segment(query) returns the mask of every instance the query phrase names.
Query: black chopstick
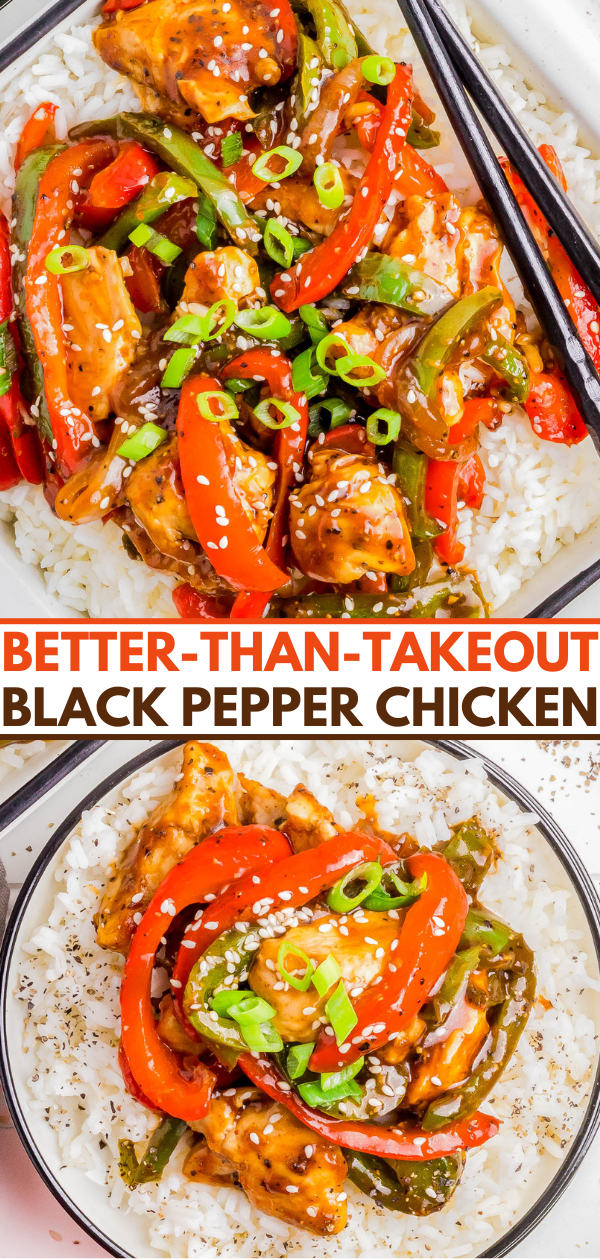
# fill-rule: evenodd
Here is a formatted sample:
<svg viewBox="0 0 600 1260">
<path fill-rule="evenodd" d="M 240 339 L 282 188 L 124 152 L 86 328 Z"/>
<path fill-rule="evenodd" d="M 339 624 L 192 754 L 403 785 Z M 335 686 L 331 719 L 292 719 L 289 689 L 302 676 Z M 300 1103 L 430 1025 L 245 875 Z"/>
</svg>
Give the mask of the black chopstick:
<svg viewBox="0 0 600 1260">
<path fill-rule="evenodd" d="M 600 304 L 600 247 L 572 203 L 548 168 L 535 146 L 453 21 L 438 0 L 424 0 L 464 85 L 539 207 L 597 300 Z"/>
<path fill-rule="evenodd" d="M 106 743 L 106 740 L 92 740 L 80 739 L 75 741 L 48 765 L 0 805 L 0 833 L 4 830 L 51 790 L 57 784 Z"/>
<path fill-rule="evenodd" d="M 397 0 L 480 189 L 492 212 L 532 305 L 572 389 L 577 396 L 581 413 L 596 448 L 600 452 L 600 381 L 593 364 L 580 341 L 547 266 L 461 83 L 451 57 L 423 0 Z"/>
</svg>

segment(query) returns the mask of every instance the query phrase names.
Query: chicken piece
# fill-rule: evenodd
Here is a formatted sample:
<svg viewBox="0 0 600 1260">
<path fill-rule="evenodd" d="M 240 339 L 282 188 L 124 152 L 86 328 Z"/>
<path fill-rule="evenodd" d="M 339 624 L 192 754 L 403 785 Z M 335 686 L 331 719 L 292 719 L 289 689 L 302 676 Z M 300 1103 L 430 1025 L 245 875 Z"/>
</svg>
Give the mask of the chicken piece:
<svg viewBox="0 0 600 1260">
<path fill-rule="evenodd" d="M 295 64 L 297 40 L 294 24 L 278 20 L 269 5 L 258 0 L 231 0 L 227 12 L 205 0 L 151 0 L 137 8 L 118 12 L 94 31 L 94 44 L 106 63 L 173 104 L 177 112 L 189 106 L 210 124 L 229 117 L 244 120 L 254 116 L 247 97 L 256 88 L 265 84 L 273 86 L 290 74 Z"/>
<path fill-rule="evenodd" d="M 242 825 L 254 824 L 277 828 L 285 821 L 287 808 L 287 798 L 280 793 L 265 787 L 260 782 L 251 780 L 241 773 L 237 777 L 243 792 L 237 803 Z"/>
<path fill-rule="evenodd" d="M 434 1031 L 426 1040 L 422 1053 L 412 1071 L 412 1078 L 406 1094 L 406 1102 L 409 1107 L 420 1108 L 468 1076 L 473 1063 L 490 1031 L 484 1007 L 473 1006 L 463 998 L 449 1017 L 447 1023 L 441 1031 L 445 1035 L 442 1040 L 430 1041 L 439 1035 Z"/>
<path fill-rule="evenodd" d="M 191 1039 L 176 1016 L 172 997 L 168 992 L 162 999 L 159 1006 L 159 1018 L 156 1024 L 156 1030 L 162 1041 L 173 1050 L 179 1054 L 198 1056 L 199 1050 L 198 1042 Z"/>
<path fill-rule="evenodd" d="M 373 458 L 343 453 L 330 446 L 316 449 L 312 455 L 312 477 L 290 500 L 290 534 L 294 555 L 299 568 L 308 576 L 320 581 L 348 584 L 371 572 L 408 574 L 415 568 L 415 562 L 403 499 L 396 488 L 387 481 L 384 468 Z"/>
<path fill-rule="evenodd" d="M 395 307 L 382 303 L 369 302 L 362 304 L 352 318 L 335 326 L 335 333 L 345 340 L 351 352 L 376 358 L 381 349 L 384 339 L 408 322 L 406 313 Z M 340 347 L 338 358 L 345 352 Z"/>
<path fill-rule="evenodd" d="M 286 810 L 287 820 L 284 829 L 291 843 L 294 852 L 298 853 L 318 846 L 341 832 L 342 828 L 335 823 L 331 811 L 326 807 L 320 804 L 314 796 L 304 785 L 299 783 L 288 798 Z"/>
<path fill-rule="evenodd" d="M 93 452 L 89 461 L 83 469 L 69 478 L 57 493 L 54 505 L 55 514 L 61 519 L 76 524 L 86 523 L 95 520 L 101 520 L 117 505 L 123 486 L 123 472 L 129 462 L 116 453 L 125 439 L 126 434 L 119 424 L 115 423 L 108 446 L 99 446 Z"/>
<path fill-rule="evenodd" d="M 500 267 L 503 249 L 496 227 L 489 215 L 478 207 L 467 207 L 460 213 L 459 226 L 462 236 L 461 250 L 462 254 L 460 273 L 461 289 L 463 296 L 472 293 L 487 285 L 498 287 L 503 293 L 503 303 L 489 317 L 489 324 L 501 336 L 513 343 L 516 326 L 516 313 L 514 304 L 500 276 Z"/>
<path fill-rule="evenodd" d="M 137 838 L 130 844 L 108 884 L 95 919 L 98 943 L 104 948 L 117 950 L 126 954 L 136 927 L 134 916 L 144 912 L 158 886 L 170 869 L 184 858 L 191 849 L 205 837 L 224 826 L 238 823 L 238 817 L 233 789 L 235 776 L 226 756 L 211 744 L 193 740 L 184 746 L 181 778 L 175 783 L 169 799 L 160 803 L 141 829 Z"/>
<path fill-rule="evenodd" d="M 158 571 L 172 573 L 201 593 L 219 596 L 234 594 L 233 589 L 227 581 L 216 573 L 206 554 L 197 546 L 193 545 L 192 559 L 187 558 L 185 562 L 177 561 L 161 552 L 155 545 L 141 526 L 136 521 L 130 508 L 126 506 L 116 510 L 111 519 L 123 529 L 123 545 L 128 554 L 133 558 L 142 559 L 149 567 Z M 228 617 L 228 604 L 223 604 L 223 617 Z"/>
<path fill-rule="evenodd" d="M 183 1174 L 193 1181 L 204 1182 L 215 1185 L 231 1185 L 239 1187 L 240 1183 L 237 1172 L 231 1162 L 210 1149 L 205 1140 L 201 1139 L 193 1147 L 186 1159 L 183 1168 Z"/>
<path fill-rule="evenodd" d="M 382 249 L 393 257 L 402 258 L 409 254 L 411 264 L 432 278 L 445 285 L 456 298 L 461 292 L 460 265 L 460 247 L 462 238 L 458 226 L 461 210 L 460 204 L 454 194 L 448 192 L 430 197 L 413 195 L 400 204 L 384 242 Z"/>
<path fill-rule="evenodd" d="M 61 276 L 64 323 L 70 327 L 67 345 L 67 370 L 70 396 L 75 406 L 95 420 L 105 419 L 111 412 L 110 393 L 126 374 L 135 357 L 142 333 L 141 326 L 126 286 L 120 260 L 114 250 L 93 246 L 88 248 L 89 262 L 86 269 Z"/>
<path fill-rule="evenodd" d="M 359 181 L 342 166 L 338 169 L 342 180 L 346 200 L 337 209 L 329 209 L 321 203 L 313 182 L 300 176 L 293 176 L 281 181 L 280 187 L 274 192 L 272 186 L 268 186 L 255 195 L 249 202 L 253 211 L 264 209 L 268 210 L 268 202 L 275 203 L 280 208 L 275 212 L 298 224 L 303 224 L 310 230 L 322 236 L 329 235 L 337 223 L 340 214 L 351 202 Z"/>
<path fill-rule="evenodd" d="M 395 1065 L 404 1062 L 410 1052 L 420 1041 L 427 1029 L 426 1023 L 418 1015 L 413 1017 L 409 1025 L 384 1047 L 377 1051 L 377 1056 L 384 1064 Z"/>
<path fill-rule="evenodd" d="M 320 1235 L 338 1234 L 345 1226 L 347 1217 L 346 1196 L 342 1192 L 347 1170 L 347 1164 L 338 1146 L 310 1130 L 287 1111 L 257 1091 L 241 1087 L 227 1096 L 221 1095 L 212 1099 L 208 1116 L 192 1126 L 202 1133 L 211 1152 L 229 1162 L 241 1185 L 251 1201 L 259 1210 Z M 184 1172 L 192 1171 L 200 1179 L 207 1168 L 206 1157 L 198 1157 L 194 1148 L 184 1167 Z M 217 1176 L 223 1176 L 217 1167 Z"/>
<path fill-rule="evenodd" d="M 299 955 L 295 961 L 293 948 L 298 946 L 317 965 L 331 953 L 335 956 L 348 990 L 363 989 L 384 973 L 393 952 L 393 944 L 398 935 L 399 921 L 386 914 L 365 911 L 360 923 L 350 916 L 342 927 L 347 927 L 347 935 L 342 933 L 334 915 L 330 920 L 322 919 L 290 929 L 284 936 L 265 940 L 257 953 L 249 975 L 249 983 L 252 989 L 270 1003 L 276 1012 L 272 1022 L 284 1041 L 305 1043 L 315 1040 L 314 1022 L 324 1014 L 330 991 L 320 998 L 313 985 L 305 992 L 290 989 L 286 992 L 273 987 L 282 979 L 276 965 L 282 940 L 286 942 L 289 952 L 283 956 L 284 967 L 291 973 L 304 974 L 305 966 Z M 321 932 L 318 925 L 331 922 L 330 931 Z M 375 957 L 380 946 L 384 952 L 382 957 Z M 369 943 L 369 938 L 377 943 Z"/>
<path fill-rule="evenodd" d="M 252 296 L 260 285 L 260 277 L 256 261 L 242 249 L 236 246 L 226 246 L 212 251 L 205 251 L 198 254 L 190 264 L 186 273 L 184 290 L 177 315 L 186 311 L 194 312 L 194 304 L 207 308 L 220 299 L 232 299 L 238 306 L 245 305 L 243 299 Z"/>
<path fill-rule="evenodd" d="M 149 455 L 136 463 L 125 485 L 125 496 L 137 520 L 155 545 L 161 552 L 183 562 L 192 563 L 195 551 L 189 540 L 198 541 L 187 507 L 181 478 L 176 434 L 172 434 L 170 438 Z"/>
</svg>

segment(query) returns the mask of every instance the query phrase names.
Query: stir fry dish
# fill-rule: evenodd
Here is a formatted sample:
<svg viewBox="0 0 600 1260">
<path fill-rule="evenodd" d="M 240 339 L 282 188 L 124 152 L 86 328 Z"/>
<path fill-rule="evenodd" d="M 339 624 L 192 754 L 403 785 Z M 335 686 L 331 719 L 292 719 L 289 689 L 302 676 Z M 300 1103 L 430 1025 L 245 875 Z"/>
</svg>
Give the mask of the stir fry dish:
<svg viewBox="0 0 600 1260">
<path fill-rule="evenodd" d="M 168 801 L 158 806 L 113 872 L 96 916 L 98 943 L 127 957 L 122 977 L 120 1066 L 128 1092 L 158 1115 L 156 1127 L 144 1152 L 128 1139 L 120 1142 L 120 1173 L 128 1188 L 159 1180 L 181 1138 L 190 1130 L 183 1174 L 193 1181 L 241 1188 L 258 1209 L 320 1235 L 339 1233 L 347 1225 L 346 1179 L 388 1211 L 424 1216 L 443 1208 L 460 1182 L 469 1150 L 494 1138 L 500 1122 L 480 1108 L 512 1058 L 535 997 L 534 957 L 520 934 L 479 905 L 478 889 L 499 856 L 495 843 L 475 818 L 454 828 L 451 839 L 428 851 L 408 835 L 385 834 L 377 827 L 374 797 L 358 800 L 365 819 L 348 833 L 301 783 L 286 797 L 240 775 L 236 778 L 225 754 L 208 744 L 193 740 L 184 747 L 182 772 Z M 166 969 L 169 987 L 162 997 L 151 998 L 154 968 Z"/>
<path fill-rule="evenodd" d="M 489 612 L 458 533 L 460 505 L 481 508 L 486 474 L 478 451 L 480 427 L 497 428 L 515 403 L 524 406 L 539 437 L 572 445 L 586 437 L 585 425 L 541 330 L 531 329 L 501 279 L 502 242 L 485 203 L 464 206 L 423 154 L 440 143 L 433 112 L 414 87 L 411 66 L 375 54 L 337 0 L 277 0 L 277 7 L 237 0 L 210 6 L 191 0 L 107 0 L 93 42 L 107 65 L 127 76 L 140 97 L 140 110 L 74 126 L 64 144 L 53 139 L 54 104 L 40 105 L 26 124 L 17 149 L 12 220 L 0 220 L 0 487 L 41 481 L 55 513 L 64 522 L 115 521 L 129 556 L 175 576 L 174 605 L 183 617 L 477 617 Z M 599 309 L 514 170 L 505 168 L 596 366 L 600 366 Z M 564 179 L 554 150 L 544 145 L 544 156 L 559 180 Z"/>
</svg>

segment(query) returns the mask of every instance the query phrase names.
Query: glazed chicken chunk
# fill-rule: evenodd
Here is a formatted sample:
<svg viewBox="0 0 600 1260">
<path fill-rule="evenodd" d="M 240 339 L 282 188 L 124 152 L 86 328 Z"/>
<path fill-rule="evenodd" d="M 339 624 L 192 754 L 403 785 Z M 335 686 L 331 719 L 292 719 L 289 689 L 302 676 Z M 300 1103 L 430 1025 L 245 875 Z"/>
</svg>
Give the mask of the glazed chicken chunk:
<svg viewBox="0 0 600 1260">
<path fill-rule="evenodd" d="M 239 1184 L 259 1210 L 320 1235 L 337 1234 L 345 1227 L 347 1218 L 346 1195 L 342 1192 L 348 1166 L 338 1146 L 311 1131 L 286 1110 L 255 1090 L 240 1087 L 227 1096 L 213 1097 L 208 1115 L 193 1127 L 204 1135 L 205 1141 L 193 1148 L 184 1165 L 184 1172 L 192 1180 Z"/>
<path fill-rule="evenodd" d="M 136 927 L 134 916 L 144 912 L 156 889 L 170 869 L 184 858 L 191 849 L 205 837 L 224 826 L 237 823 L 238 817 L 234 793 L 234 774 L 225 754 L 210 744 L 192 740 L 185 745 L 181 777 L 174 785 L 170 797 L 159 805 L 126 851 L 110 880 L 96 917 L 98 943 L 104 948 L 117 950 L 126 954 Z"/>
<path fill-rule="evenodd" d="M 290 533 L 293 551 L 299 568 L 308 576 L 321 581 L 348 584 L 370 573 L 394 573 L 405 575 L 413 570 L 415 562 L 403 500 L 398 491 L 387 481 L 383 467 L 373 458 L 344 453 L 329 447 L 314 451 L 312 457 L 312 477 L 290 500 Z"/>
<path fill-rule="evenodd" d="M 94 41 L 98 52 L 109 65 L 132 78 L 144 91 L 146 104 L 148 88 L 163 102 L 169 102 L 178 110 L 187 107 L 212 124 L 229 117 L 244 120 L 254 116 L 247 96 L 256 88 L 265 85 L 274 86 L 291 72 L 295 59 L 297 39 L 294 24 L 278 19 L 280 11 L 259 0 L 232 0 L 227 9 L 202 0 L 150 0 L 138 7 L 118 12 L 113 20 L 108 20 L 95 32 Z"/>
<path fill-rule="evenodd" d="M 96 246 L 88 249 L 89 262 L 86 269 L 61 276 L 64 322 L 68 329 L 67 352 L 67 367 L 70 397 L 77 407 L 95 420 L 105 419 L 112 412 L 110 393 L 123 378 L 135 357 L 141 335 L 141 326 L 125 284 L 120 260 L 114 250 Z"/>
<path fill-rule="evenodd" d="M 293 850 L 297 853 L 315 847 L 332 838 L 342 830 L 335 822 L 330 810 L 325 806 L 321 805 L 310 791 L 300 782 L 288 798 L 286 810 L 287 820 L 284 829 L 290 840 Z"/>
<path fill-rule="evenodd" d="M 240 772 L 237 777 L 242 791 L 238 805 L 241 824 L 246 825 L 252 824 L 279 828 L 286 818 L 287 804 L 287 798 L 280 793 L 263 785 L 257 781 L 249 779 Z"/>
<path fill-rule="evenodd" d="M 130 476 L 125 484 L 125 494 L 137 521 L 144 529 L 151 540 L 162 553 L 178 560 L 190 562 L 194 555 L 189 540 L 198 540 L 188 511 L 181 479 L 176 435 L 172 436 L 148 456 L 136 463 Z"/>
<path fill-rule="evenodd" d="M 245 305 L 244 299 L 254 294 L 261 285 L 257 263 L 247 252 L 236 246 L 231 245 L 197 254 L 186 271 L 185 284 L 179 310 L 191 310 L 194 314 L 194 304 L 200 305 L 207 308 L 220 299 L 230 298 L 238 305 Z"/>
</svg>

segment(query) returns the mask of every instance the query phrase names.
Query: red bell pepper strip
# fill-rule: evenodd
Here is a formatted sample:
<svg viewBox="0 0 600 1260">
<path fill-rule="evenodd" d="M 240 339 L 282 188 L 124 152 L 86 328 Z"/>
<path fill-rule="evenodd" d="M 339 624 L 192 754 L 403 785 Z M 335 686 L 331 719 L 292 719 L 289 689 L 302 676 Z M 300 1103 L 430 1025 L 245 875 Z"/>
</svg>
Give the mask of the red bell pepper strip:
<svg viewBox="0 0 600 1260">
<path fill-rule="evenodd" d="M 266 554 L 281 569 L 285 568 L 285 539 L 288 529 L 288 504 L 289 494 L 295 480 L 295 473 L 302 468 L 309 420 L 307 396 L 294 391 L 292 379 L 292 365 L 289 359 L 282 355 L 277 356 L 259 347 L 237 357 L 228 364 L 222 373 L 223 379 L 263 377 L 268 386 L 270 395 L 292 404 L 299 413 L 298 427 L 289 427 L 276 434 L 273 450 L 273 457 L 278 466 L 278 478 L 273 512 L 265 545 Z M 231 615 L 234 619 L 260 618 L 269 601 L 269 594 L 244 593 L 235 600 Z"/>
<path fill-rule="evenodd" d="M 473 397 L 465 401 L 462 418 L 451 426 L 449 437 L 452 445 L 458 445 L 473 435 L 477 430 L 480 423 L 491 429 L 498 427 L 503 418 L 503 414 L 498 405 L 498 401 L 492 397 Z"/>
<path fill-rule="evenodd" d="M 481 460 L 478 454 L 473 454 L 466 464 L 462 465 L 459 473 L 458 486 L 458 499 L 463 501 L 466 506 L 479 510 L 482 504 L 485 479 L 485 471 Z"/>
<path fill-rule="evenodd" d="M 330 236 L 303 257 L 290 269 L 275 276 L 271 286 L 271 295 L 285 312 L 293 311 L 303 304 L 318 302 L 337 286 L 368 244 L 392 191 L 401 153 L 411 121 L 412 75 L 410 66 L 397 65 L 394 80 L 390 83 L 382 121 L 378 131 L 373 152 L 355 194 L 351 209 L 345 218 L 339 219 Z"/>
<path fill-rule="evenodd" d="M 102 6 L 102 13 L 108 13 L 108 14 L 122 10 L 126 11 L 138 7 L 142 4 L 147 2 L 147 0 L 109 0 Z"/>
<path fill-rule="evenodd" d="M 205 1064 L 199 1063 L 190 1080 L 183 1072 L 179 1057 L 158 1036 L 151 998 L 151 981 L 156 953 L 175 916 L 187 907 L 219 892 L 224 885 L 240 879 L 246 872 L 260 870 L 272 853 L 277 857 L 287 848 L 286 838 L 272 829 L 257 826 L 224 828 L 196 846 L 185 859 L 169 872 L 158 888 L 135 933 L 123 973 L 121 989 L 121 1032 L 123 1048 L 135 1084 L 156 1109 L 189 1122 L 202 1118 L 207 1112 L 216 1077 Z"/>
<path fill-rule="evenodd" d="M 173 589 L 173 601 L 179 616 L 185 619 L 197 619 L 205 621 L 216 621 L 229 618 L 229 610 L 214 597 L 198 592 L 188 583 L 184 583 Z"/>
<path fill-rule="evenodd" d="M 61 473 L 72 474 L 83 467 L 91 455 L 91 422 L 74 408 L 68 390 L 66 340 L 62 327 L 62 298 L 60 277 L 45 269 L 45 258 L 52 248 L 67 239 L 58 235 L 68 230 L 73 214 L 73 180 L 80 184 L 90 174 L 106 164 L 113 152 L 112 142 L 94 139 L 75 145 L 58 154 L 49 164 L 40 181 L 35 217 L 29 248 L 25 284 L 27 313 L 31 324 L 36 350 L 44 371 L 45 392 L 56 451 L 56 459 Z"/>
<path fill-rule="evenodd" d="M 122 1041 L 120 1041 L 118 1052 L 118 1063 L 127 1092 L 141 1104 L 151 1110 L 157 1111 L 155 1104 L 147 1097 L 139 1087 L 133 1076 Z"/>
<path fill-rule="evenodd" d="M 54 119 L 58 107 L 50 102 L 44 102 L 38 106 L 25 124 L 18 142 L 14 162 L 14 168 L 16 173 L 28 154 L 43 144 L 47 132 Z"/>
<path fill-rule="evenodd" d="M 3 454 L 3 468 L 4 490 L 15 484 L 15 463 L 17 482 L 19 475 L 32 484 L 40 484 L 42 480 L 42 463 L 40 443 L 35 426 L 25 424 L 26 408 L 21 396 L 17 372 L 14 373 L 9 390 L 0 397 L 0 442 Z M 10 319 L 13 309 L 10 248 L 8 223 L 4 215 L 0 213 L 0 325 Z M 16 326 L 11 331 L 18 352 Z M 9 458 L 11 445 L 14 459 Z"/>
<path fill-rule="evenodd" d="M 0 412 L 0 490 L 7 490 L 12 488 L 20 482 L 21 478 L 13 451 L 10 432 L 5 419 Z"/>
<path fill-rule="evenodd" d="M 331 430 L 326 434 L 320 436 L 311 448 L 311 452 L 324 448 L 333 448 L 349 454 L 375 456 L 376 452 L 374 445 L 368 440 L 365 427 L 357 423 L 350 423 Z"/>
<path fill-rule="evenodd" d="M 380 985 L 370 987 L 353 1003 L 358 1020 L 352 1040 L 343 1047 L 337 1045 L 334 1034 L 322 1028 L 308 1066 L 316 1072 L 330 1072 L 378 1049 L 406 1027 L 422 1007 L 456 951 L 464 926 L 469 904 L 464 888 L 451 866 L 441 855 L 429 852 L 416 854 L 407 860 L 407 868 L 413 879 L 427 876 L 427 885 L 418 900 L 408 910 L 400 931 L 394 970 L 386 973 Z"/>
<path fill-rule="evenodd" d="M 136 141 L 126 141 L 120 145 L 117 157 L 105 168 L 94 175 L 89 187 L 89 203 L 95 207 L 117 210 L 131 201 L 160 169 L 159 165 L 155 158 Z"/>
<path fill-rule="evenodd" d="M 161 294 L 160 281 L 166 266 L 154 255 L 145 249 L 132 244 L 126 254 L 133 273 L 125 278 L 125 283 L 132 301 L 137 310 L 146 314 L 161 311 L 166 308 Z"/>
<path fill-rule="evenodd" d="M 394 182 L 394 187 L 405 197 L 413 195 L 430 196 L 447 192 L 448 188 L 444 180 L 426 160 L 408 143 L 403 149 L 399 158 L 399 166 Z"/>
<path fill-rule="evenodd" d="M 199 393 L 207 391 L 222 391 L 219 382 L 212 377 L 194 376 L 187 378 L 182 387 L 178 412 L 177 427 L 181 473 L 188 509 L 199 540 L 218 573 L 239 590 L 271 591 L 288 582 L 288 575 L 276 566 L 260 543 L 235 487 L 232 470 L 228 463 L 226 446 L 217 417 L 214 422 L 201 415 L 196 401 Z M 224 506 L 228 524 L 225 529 L 216 527 L 217 509 Z"/>
<path fill-rule="evenodd" d="M 458 524 L 458 485 L 462 466 L 453 460 L 443 461 L 430 459 L 427 467 L 424 499 L 426 512 L 446 526 L 445 532 L 437 536 L 434 542 L 434 548 L 439 557 L 447 564 L 454 565 L 460 562 L 464 555 L 464 546 L 455 538 Z M 452 426 L 451 433 L 458 426 Z"/>
<path fill-rule="evenodd" d="M 317 847 L 285 858 L 270 865 L 260 875 L 260 881 L 253 881 L 251 875 L 241 878 L 210 904 L 209 925 L 194 923 L 183 937 L 173 975 L 176 985 L 175 1004 L 178 1008 L 177 994 L 181 997 L 193 966 L 214 939 L 240 920 L 252 921 L 261 916 L 253 908 L 260 900 L 269 899 L 269 913 L 281 907 L 300 907 L 334 885 L 345 874 L 363 862 L 379 860 L 384 866 L 398 859 L 385 841 L 357 833 L 346 833 L 324 842 Z M 281 898 L 282 891 L 291 893 L 291 897 Z"/>
<path fill-rule="evenodd" d="M 485 1113 L 475 1112 L 469 1119 L 431 1133 L 425 1133 L 418 1125 L 390 1128 L 367 1123 L 333 1119 L 310 1108 L 292 1091 L 272 1060 L 266 1056 L 244 1053 L 239 1057 L 238 1064 L 250 1080 L 267 1095 L 286 1108 L 309 1128 L 344 1148 L 398 1160 L 426 1160 L 481 1145 L 499 1131 L 499 1121 Z"/>
<path fill-rule="evenodd" d="M 563 374 L 557 368 L 552 372 L 532 373 L 530 392 L 525 404 L 525 409 L 530 419 L 534 432 L 544 440 L 570 445 L 579 444 L 587 435 L 587 430 Z"/>
</svg>

